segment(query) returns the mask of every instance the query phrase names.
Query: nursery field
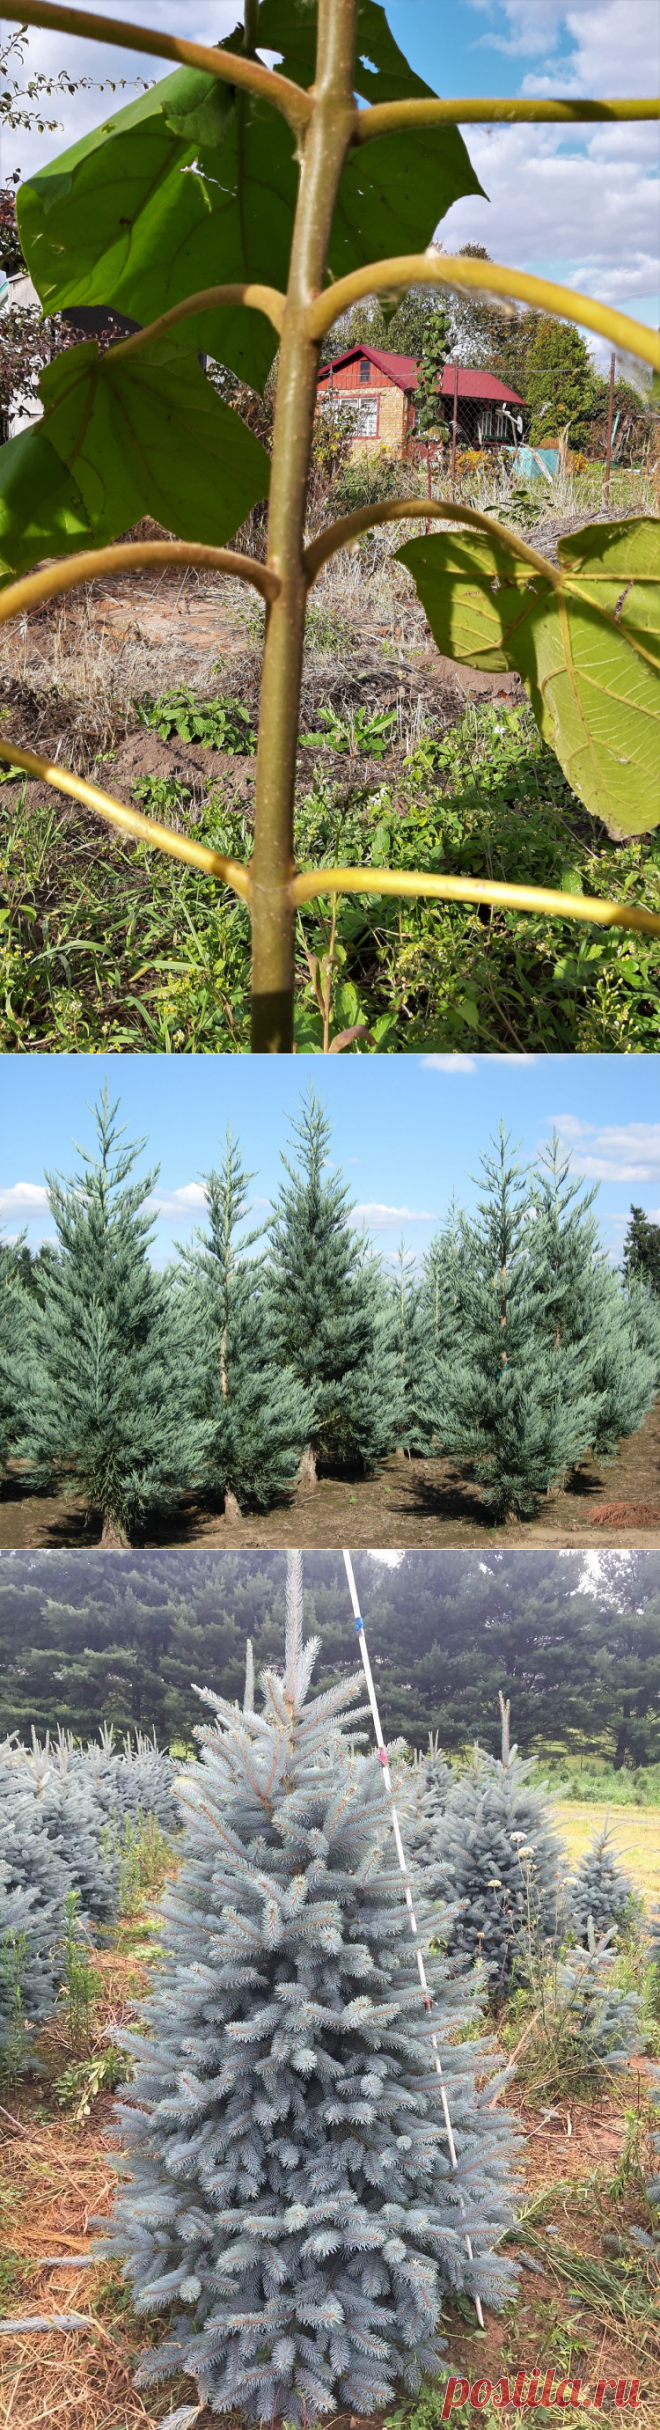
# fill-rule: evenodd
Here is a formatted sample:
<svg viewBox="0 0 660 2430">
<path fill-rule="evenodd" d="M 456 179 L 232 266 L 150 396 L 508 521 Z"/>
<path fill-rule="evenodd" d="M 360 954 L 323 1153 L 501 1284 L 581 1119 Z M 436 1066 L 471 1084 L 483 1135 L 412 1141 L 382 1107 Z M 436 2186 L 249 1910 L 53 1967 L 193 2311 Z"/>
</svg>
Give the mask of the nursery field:
<svg viewBox="0 0 660 2430">
<path fill-rule="evenodd" d="M 393 561 L 400 535 L 375 533 L 335 559 L 314 588 L 308 618 L 298 767 L 296 843 L 300 861 L 445 870 L 660 906 L 660 849 L 657 833 L 617 842 L 583 809 L 539 737 L 518 676 L 475 674 L 439 656 L 406 569 Z M 263 613 L 238 584 L 179 570 L 89 586 L 83 598 L 52 605 L 4 631 L 0 643 L 0 716 L 25 744 L 98 781 L 119 799 L 243 862 L 251 852 Z M 1 1051 L 247 1051 L 249 1013 L 249 924 L 245 906 L 206 876 L 114 835 L 95 816 L 42 784 L 0 779 Z M 651 1052 L 659 1038 L 656 941 L 630 932 L 475 907 L 340 897 L 334 924 L 326 905 L 306 907 L 298 926 L 296 1050 L 327 1052 L 351 1026 L 368 1031 L 344 1051 L 452 1050 L 570 1052 Z M 466 479 L 465 498 L 515 521 L 545 554 L 556 554 L 557 537 L 599 510 L 597 467 L 589 481 L 561 481 L 542 511 L 537 497 L 512 501 L 504 475 L 501 499 Z M 618 516 L 653 512 L 658 503 L 648 474 L 616 474 L 612 510 Z"/>
<path fill-rule="evenodd" d="M 156 1517 L 140 1539 L 145 1545 L 286 1547 L 293 1542 L 305 1549 L 341 1546 L 395 1548 L 473 1547 L 485 1543 L 532 1546 L 569 1544 L 578 1551 L 619 1545 L 623 1540 L 645 1548 L 660 1545 L 660 1402 L 656 1402 L 636 1434 L 624 1440 L 613 1459 L 599 1465 L 588 1457 L 576 1468 L 568 1488 L 550 1491 L 537 1518 L 493 1523 L 466 1468 L 455 1460 L 391 1455 L 374 1477 L 351 1479 L 321 1475 L 313 1488 L 303 1484 L 267 1514 L 223 1517 L 190 1494 L 165 1518 Z M 0 1548 L 87 1548 L 100 1540 L 101 1522 L 94 1524 L 83 1496 L 44 1495 L 26 1489 L 18 1462 L 10 1462 L 0 1492 Z"/>
<path fill-rule="evenodd" d="M 0 2340 L 1 2421 L 18 2430 L 153 2430 L 173 2407 L 196 2404 L 196 2385 L 186 2378 L 145 2399 L 131 2384 L 136 2355 L 162 2333 L 162 2318 L 150 2328 L 132 2316 L 117 2266 L 92 2262 L 91 2218 L 109 2211 L 114 2179 L 113 2092 L 97 2078 L 114 2037 L 133 2017 L 157 1953 L 157 1923 L 152 1902 L 163 1877 L 159 1862 L 133 1893 L 118 1925 L 94 1956 L 96 1992 L 86 2017 L 64 2007 L 41 2035 L 42 2080 L 0 2090 L 0 2310 L 5 2317 L 78 2315 L 78 2326 Z M 520 2217 L 507 2248 L 521 2260 L 519 2295 L 498 2318 L 487 2312 L 483 2333 L 463 2299 L 448 2307 L 444 2322 L 448 2373 L 498 2381 L 538 2365 L 592 2392 L 602 2375 L 641 2381 L 634 2417 L 641 2430 L 656 2430 L 660 2411 L 660 2343 L 654 2263 L 633 2232 L 649 2233 L 650 2217 L 643 2186 L 649 2173 L 650 2079 L 657 2026 L 647 2023 L 647 2051 L 623 2075 L 605 2079 L 599 2093 L 566 2099 L 552 2082 L 534 2093 L 517 2077 L 505 2098 L 525 2137 Z M 627 1845 L 626 1868 L 647 1900 L 660 1886 L 660 1816 L 630 1810 L 615 1823 L 615 1839 Z M 401 2430 L 436 2430 L 443 2403 L 443 2383 L 385 2417 Z M 599 1818 L 592 1804 L 554 1808 L 572 1862 L 583 1850 Z M 583 2430 L 591 2410 L 567 2401 L 560 2416 L 570 2430 Z M 486 2405 L 479 2416 L 489 2430 L 520 2411 Z M 334 2415 L 329 2430 L 363 2430 L 358 2418 Z M 211 2414 L 204 2408 L 196 2416 L 196 2430 L 211 2430 Z M 534 2419 L 556 2419 L 555 2411 L 537 2404 Z M 370 2417 L 370 2430 L 381 2430 L 383 2415 Z M 67 2265 L 49 2270 L 51 2255 Z"/>
<path fill-rule="evenodd" d="M 650 1905 L 660 1899 L 660 1811 L 632 1805 L 620 1812 L 612 1811 L 607 1803 L 558 1800 L 553 1805 L 553 1814 L 572 1868 L 581 1859 L 595 1832 L 608 1820 L 612 1842 L 627 1871 L 646 1902 Z"/>
</svg>

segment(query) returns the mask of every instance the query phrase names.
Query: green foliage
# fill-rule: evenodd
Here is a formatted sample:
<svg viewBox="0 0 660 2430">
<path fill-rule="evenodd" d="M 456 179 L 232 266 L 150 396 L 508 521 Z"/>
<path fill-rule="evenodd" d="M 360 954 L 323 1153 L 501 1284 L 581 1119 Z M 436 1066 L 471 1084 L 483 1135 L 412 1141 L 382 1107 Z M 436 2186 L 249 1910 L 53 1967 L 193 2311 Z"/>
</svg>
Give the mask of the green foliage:
<svg viewBox="0 0 660 2430">
<path fill-rule="evenodd" d="M 391 1315 L 377 1267 L 371 1262 L 363 1239 L 351 1229 L 347 1189 L 339 1177 L 325 1174 L 331 1131 L 323 1107 L 311 1088 L 292 1127 L 296 1152 L 295 1164 L 282 1157 L 286 1177 L 274 1206 L 270 1230 L 268 1290 L 274 1340 L 281 1365 L 290 1370 L 313 1403 L 310 1448 L 313 1458 L 368 1473 L 397 1441 L 403 1414 L 400 1377 L 392 1335 Z"/>
<path fill-rule="evenodd" d="M 136 703 L 139 718 L 144 725 L 155 730 L 161 739 L 166 740 L 175 735 L 185 741 L 200 742 L 203 746 L 236 755 L 253 755 L 256 750 L 256 736 L 249 713 L 235 698 L 221 698 L 198 701 L 196 696 L 188 687 L 179 687 L 161 695 L 154 703 Z"/>
<path fill-rule="evenodd" d="M 418 364 L 416 402 L 417 410 L 416 427 L 423 438 L 437 437 L 445 428 L 442 394 L 443 371 L 450 347 L 450 327 L 448 311 L 436 311 L 432 321 L 429 315 L 421 358 Z"/>
<path fill-rule="evenodd" d="M 44 1279 L 43 1304 L 33 1303 L 23 1365 L 21 1439 L 35 1475 L 84 1493 L 89 1505 L 101 1510 L 107 1542 L 123 1542 L 149 1509 L 168 1507 L 200 1464 L 204 1430 L 192 1417 L 186 1371 L 187 1345 L 183 1312 L 173 1308 L 164 1277 L 155 1272 L 147 1256 L 154 1220 L 142 1211 L 156 1174 L 131 1180 L 139 1146 L 124 1146 L 105 1091 L 96 1112 L 99 1157 L 83 1155 L 83 1171 L 69 1181 L 57 1176 L 50 1180 L 50 1204 L 61 1250 Z"/>
<path fill-rule="evenodd" d="M 277 1357 L 264 1260 L 250 1255 L 260 1233 L 245 1231 L 251 1175 L 244 1173 L 238 1149 L 228 1130 L 221 1167 L 205 1176 L 209 1225 L 185 1256 L 186 1287 L 195 1335 L 196 1402 L 207 1428 L 202 1487 L 215 1500 L 228 1496 L 264 1509 L 293 1486 L 315 1416 L 315 1377 L 309 1390 Z"/>
<path fill-rule="evenodd" d="M 63 1984 L 62 1995 L 66 2008 L 69 2039 L 72 2047 L 78 2048 L 89 2040 L 94 2002 L 101 1988 L 101 1979 L 90 1961 L 89 1948 L 81 1934 L 78 1893 L 73 1889 L 68 1895 L 66 1902 L 63 1950 Z"/>
<path fill-rule="evenodd" d="M 590 527 L 559 540 L 560 591 L 553 568 L 545 573 L 516 556 L 506 538 L 452 532 L 406 543 L 397 555 L 412 573 L 439 649 L 473 667 L 516 669 L 524 679 L 541 733 L 551 744 L 579 799 L 619 833 L 634 834 L 658 824 L 657 737 L 660 707 L 660 588 L 657 567 L 657 521 L 644 520 Z"/>
<path fill-rule="evenodd" d="M 588 439 L 592 422 L 599 402 L 599 384 L 588 348 L 577 326 L 536 314 L 525 366 L 525 399 L 531 417 L 529 436 L 533 445 L 553 445 L 568 424 L 570 446 L 580 449 Z"/>
<path fill-rule="evenodd" d="M 150 1898 L 160 1895 L 172 1860 L 171 1842 L 162 1830 L 155 1815 L 148 1811 L 134 1821 L 128 1813 L 124 1818 L 119 1843 L 120 1869 L 119 1907 L 121 1915 L 131 1915 L 145 1896 Z"/>
<path fill-rule="evenodd" d="M 93 543 L 103 546 L 147 513 L 183 539 L 223 544 L 269 487 L 269 458 L 243 420 L 223 403 L 188 348 L 169 335 L 126 357 L 112 346 L 101 352 L 93 340 L 58 355 L 41 374 L 40 387 L 45 409 L 42 424 L 8 443 L 0 505 L 0 546 L 5 564 L 15 573 L 61 544 L 62 511 L 71 530 L 78 504 Z M 32 533 L 22 524 L 12 482 L 13 451 L 20 450 L 16 479 L 30 485 Z M 76 492 L 71 513 L 70 487 L 53 486 L 52 451 Z M 70 534 L 69 549 L 80 538 Z"/>
<path fill-rule="evenodd" d="M 341 751 L 349 751 L 376 758 L 383 757 L 396 737 L 397 727 L 397 710 L 380 713 L 372 712 L 360 706 L 352 716 L 343 715 L 331 707 L 322 708 L 319 713 L 319 731 L 301 735 L 301 743 L 307 747 L 323 747 Z"/>
<path fill-rule="evenodd" d="M 89 2116 L 93 2102 L 102 2090 L 114 2091 L 126 2074 L 125 2063 L 116 2049 L 110 2047 L 78 2059 L 71 2060 L 54 2082 L 53 2089 L 59 2107 L 71 2111 L 73 2124 L 83 2124 Z"/>
<path fill-rule="evenodd" d="M 652 1222 L 641 1208 L 631 1205 L 631 1219 L 625 1239 L 623 1261 L 626 1278 L 637 1277 L 649 1293 L 655 1298 L 660 1298 L 660 1225 Z"/>
</svg>

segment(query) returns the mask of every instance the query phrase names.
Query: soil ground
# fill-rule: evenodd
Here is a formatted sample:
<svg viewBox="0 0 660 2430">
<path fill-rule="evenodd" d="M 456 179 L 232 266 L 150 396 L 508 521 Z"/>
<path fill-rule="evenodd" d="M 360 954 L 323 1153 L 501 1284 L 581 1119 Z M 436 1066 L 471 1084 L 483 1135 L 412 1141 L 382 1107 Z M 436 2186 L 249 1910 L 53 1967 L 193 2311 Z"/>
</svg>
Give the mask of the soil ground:
<svg viewBox="0 0 660 2430">
<path fill-rule="evenodd" d="M 354 1548 L 400 1549 L 474 1546 L 485 1540 L 529 1547 L 564 1543 L 578 1550 L 623 1544 L 651 1548 L 660 1544 L 660 1404 L 658 1400 L 636 1435 L 626 1439 L 607 1465 L 585 1459 L 564 1488 L 551 1492 L 536 1519 L 493 1526 L 466 1468 L 453 1461 L 390 1456 L 377 1476 L 367 1479 L 321 1477 L 315 1488 L 301 1487 L 269 1513 L 249 1515 L 232 1524 L 190 1495 L 183 1498 L 177 1511 L 148 1530 L 139 1540 L 146 1546 L 180 1545 L 327 1548 L 349 1544 Z M 87 1512 L 82 1497 L 43 1496 L 26 1491 L 15 1463 L 0 1495 L 0 1549 L 89 1547 L 100 1542 L 100 1520 Z"/>
</svg>

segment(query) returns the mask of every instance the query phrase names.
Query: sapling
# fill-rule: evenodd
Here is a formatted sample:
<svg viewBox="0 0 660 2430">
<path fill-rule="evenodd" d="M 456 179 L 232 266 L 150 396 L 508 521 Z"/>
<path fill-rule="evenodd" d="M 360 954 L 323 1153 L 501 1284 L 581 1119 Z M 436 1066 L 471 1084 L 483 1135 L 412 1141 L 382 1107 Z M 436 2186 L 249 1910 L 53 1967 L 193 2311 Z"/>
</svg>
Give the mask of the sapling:
<svg viewBox="0 0 660 2430">
<path fill-rule="evenodd" d="M 530 1784 L 532 1761 L 522 1759 L 510 1741 L 510 1707 L 500 1694 L 502 1734 L 501 1757 L 496 1759 L 475 1745 L 472 1763 L 455 1780 L 428 1835 L 424 1861 L 444 1883 L 445 1897 L 457 1902 L 458 1912 L 451 1925 L 449 1947 L 483 1963 L 491 2001 L 498 2006 L 529 1975 L 529 1944 L 552 1952 L 561 1940 L 564 1918 L 563 1853 L 545 1796 Z"/>
<path fill-rule="evenodd" d="M 405 1431 L 405 1399 L 390 1298 L 362 1239 L 351 1226 L 347 1189 L 337 1174 L 328 1171 L 331 1129 L 319 1100 L 311 1089 L 292 1127 L 297 1150 L 296 1164 L 282 1157 L 286 1175 L 271 1217 L 267 1285 L 274 1343 L 282 1365 L 293 1374 L 313 1405 L 313 1423 L 301 1468 L 307 1482 L 315 1482 L 319 1462 L 369 1471 L 395 1445 Z"/>
<path fill-rule="evenodd" d="M 380 1762 L 360 1749 L 359 1674 L 315 1698 L 309 1693 L 318 1641 L 303 1642 L 300 1556 L 292 1554 L 289 1565 L 284 1672 L 265 1671 L 257 1696 L 249 1655 L 243 1711 L 205 1689 L 213 1721 L 198 1730 L 202 1760 L 186 1777 L 184 1862 L 162 1905 L 162 1967 L 138 2034 L 123 2037 L 136 2067 L 120 2113 L 124 2179 L 106 2248 L 123 2259 L 139 2314 L 170 2310 L 169 2332 L 139 2363 L 140 2387 L 186 2372 L 213 2413 L 235 2410 L 251 2420 L 305 2421 L 345 2407 L 366 2416 L 442 2368 L 442 2296 L 451 2288 L 499 2305 L 511 2284 L 510 2263 L 495 2250 L 511 2214 L 511 2129 L 492 2106 L 492 2046 L 462 2039 L 479 2006 L 472 1979 L 461 1980 L 431 1948 L 432 1915 L 422 1894 L 416 1911 L 434 2004 L 430 2017 L 422 1999 Z M 430 2031 L 437 2036 L 458 2156 L 454 2173 L 431 2056 Z"/>
<path fill-rule="evenodd" d="M 571 1924 L 578 1940 L 586 1947 L 590 1918 L 597 1938 L 606 1933 L 617 1937 L 641 1907 L 632 1881 L 618 1862 L 613 1843 L 611 1823 L 606 1819 L 579 1864 L 569 1892 Z"/>
<path fill-rule="evenodd" d="M 647 620 L 658 630 L 650 576 L 656 532 L 651 519 L 591 526 L 560 540 L 556 564 L 461 500 L 377 498 L 309 538 L 308 514 L 319 359 L 330 329 L 365 296 L 403 297 L 412 289 L 497 295 L 589 329 L 654 366 L 660 363 L 656 332 L 549 280 L 476 257 L 446 255 L 433 237 L 460 196 L 483 193 L 458 127 L 469 120 L 655 117 L 654 101 L 439 100 L 408 65 L 376 0 L 245 1 L 243 23 L 214 47 L 94 15 L 94 36 L 182 64 L 25 183 L 18 194 L 19 231 L 28 268 L 47 315 L 84 303 L 110 305 L 133 322 L 133 333 L 101 350 L 90 340 L 47 364 L 41 375 L 42 420 L 7 444 L 0 469 L 0 571 L 7 587 L 0 614 L 15 615 L 70 586 L 132 566 L 190 564 L 250 583 L 267 602 L 252 858 L 247 866 L 159 824 L 5 737 L 0 755 L 63 788 L 127 831 L 221 879 L 250 909 L 253 948 L 253 1051 L 292 1052 L 296 920 L 302 904 L 327 894 L 453 896 L 658 931 L 660 918 L 643 907 L 508 885 L 501 880 L 376 868 L 295 870 L 292 817 L 308 592 L 325 563 L 374 524 L 406 520 L 449 524 L 449 536 L 415 537 L 398 555 L 410 568 L 440 649 L 460 662 L 520 672 L 542 731 L 588 809 L 630 834 L 658 821 L 653 740 L 657 679 Z M 216 390 L 228 371 L 260 391 L 279 348 L 272 457 Z M 267 562 L 224 544 L 268 493 Z M 80 9 L 27 0 L 18 21 L 80 35 Z M 147 513 L 176 538 L 107 546 Z M 219 368 L 205 379 L 200 351 Z"/>
</svg>

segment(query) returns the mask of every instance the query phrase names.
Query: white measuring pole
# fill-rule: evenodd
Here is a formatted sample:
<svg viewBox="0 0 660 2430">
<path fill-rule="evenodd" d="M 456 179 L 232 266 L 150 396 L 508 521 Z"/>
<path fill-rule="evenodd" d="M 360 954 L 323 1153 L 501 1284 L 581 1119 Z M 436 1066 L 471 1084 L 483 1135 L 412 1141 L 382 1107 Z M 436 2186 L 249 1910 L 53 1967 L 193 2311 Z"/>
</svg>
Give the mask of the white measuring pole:
<svg viewBox="0 0 660 2430">
<path fill-rule="evenodd" d="M 348 1551 L 344 1550 L 344 1559 L 355 1625 L 379 1755 L 390 1808 L 393 1832 L 399 1865 L 404 1882 L 404 1892 L 415 1948 L 420 1983 L 427 2010 L 432 2011 L 432 2002 L 418 1930 L 388 1757 L 382 1732 L 379 1711 L 362 1616 L 360 1611 L 351 1558 Z M 457 2174 L 458 2164 L 446 2090 L 436 2034 L 432 2032 L 431 2038 L 436 2072 L 439 2079 L 441 2100 L 452 2169 Z M 480 2327 L 485 2326 L 480 2296 L 473 2297 Z M 465 2244 L 469 2260 L 474 2260 L 471 2238 L 466 2231 Z M 464 2211 L 463 2199 L 459 2187 L 459 2200 Z"/>
</svg>

